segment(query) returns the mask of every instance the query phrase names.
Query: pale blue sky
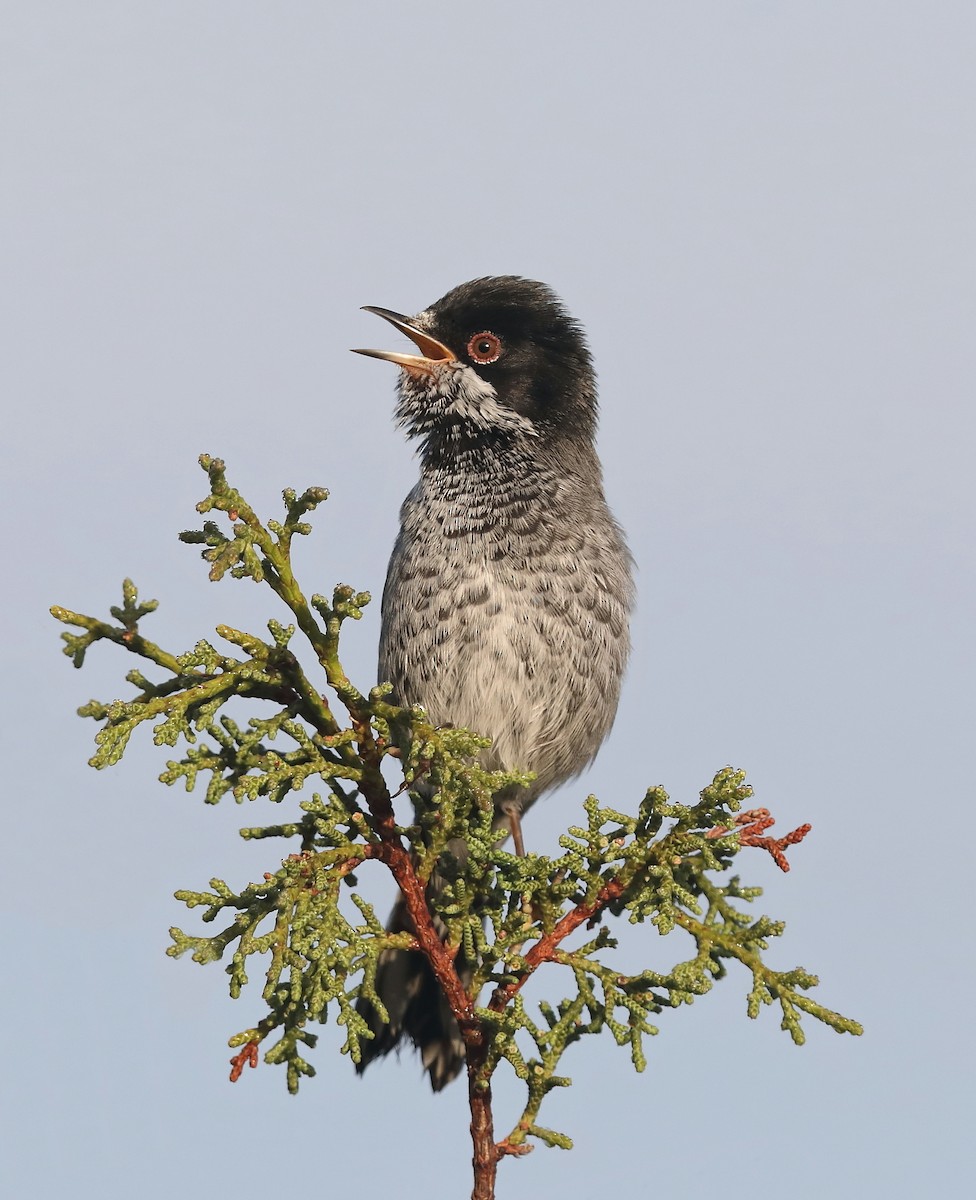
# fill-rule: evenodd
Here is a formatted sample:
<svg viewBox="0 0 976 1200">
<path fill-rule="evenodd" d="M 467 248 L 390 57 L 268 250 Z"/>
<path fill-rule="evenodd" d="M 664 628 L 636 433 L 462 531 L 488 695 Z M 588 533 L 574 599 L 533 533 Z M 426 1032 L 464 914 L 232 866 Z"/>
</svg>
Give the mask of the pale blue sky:
<svg viewBox="0 0 976 1200">
<path fill-rule="evenodd" d="M 32 3 L 5 6 L 0 51 L 3 468 L 8 632 L 3 651 L 7 802 L 2 1159 L 12 1195 L 168 1198 L 263 1195 L 300 1173 L 367 1196 L 463 1197 L 469 1175 L 463 1090 L 432 1097 L 409 1056 L 354 1079 L 329 1026 L 301 1097 L 287 1097 L 282 1071 L 264 1066 L 229 1087 L 225 1038 L 260 1013 L 259 995 L 231 1003 L 222 971 L 164 958 L 167 926 L 193 920 L 170 894 L 218 875 L 240 882 L 268 866 L 268 847 L 238 845 L 233 830 L 265 817 L 154 784 L 167 756 L 140 737 L 122 768 L 97 775 L 85 767 L 94 727 L 72 715 L 80 702 L 120 694 L 132 662 L 105 648 L 78 674 L 61 655 L 49 603 L 104 613 L 127 574 L 162 604 L 146 633 L 180 650 L 224 620 L 260 629 L 271 600 L 249 584 L 209 585 L 195 552 L 175 541 L 205 489 L 196 454 L 218 452 L 259 510 L 274 514 L 281 487 L 323 483 L 333 492 L 299 558 L 311 590 L 342 580 L 380 592 L 400 501 L 417 469 L 391 418 L 394 370 L 346 352 L 392 336 L 360 304 L 415 312 L 467 277 L 511 271 L 550 282 L 587 327 L 600 376 L 607 489 L 640 564 L 634 658 L 613 737 L 587 777 L 534 808 L 525 828 L 532 847 L 550 849 L 588 790 L 631 810 L 652 782 L 687 800 L 726 762 L 745 767 L 782 829 L 814 823 L 787 877 L 754 855 L 740 869 L 768 889 L 759 907 L 790 926 L 772 961 L 821 973 L 820 998 L 866 1024 L 859 1041 L 808 1025 L 808 1046 L 795 1050 L 771 1013 L 746 1021 L 746 979 L 736 972 L 695 1008 L 664 1017 L 643 1077 L 608 1043 L 577 1047 L 566 1064 L 576 1083 L 543 1115 L 577 1139 L 573 1154 L 544 1150 L 501 1167 L 500 1196 L 719 1195 L 734 1200 L 788 1187 L 796 1198 L 966 1196 L 972 1174 L 972 944 L 968 913 L 974 646 L 973 480 L 976 287 L 976 11 L 970 3 L 359 3 Z M 346 667 L 365 686 L 373 679 L 378 610 L 348 635 Z M 625 933 L 627 957 L 656 962 L 662 948 L 647 930 Z M 519 1094 L 507 1081 L 497 1088 L 500 1127 Z"/>
</svg>

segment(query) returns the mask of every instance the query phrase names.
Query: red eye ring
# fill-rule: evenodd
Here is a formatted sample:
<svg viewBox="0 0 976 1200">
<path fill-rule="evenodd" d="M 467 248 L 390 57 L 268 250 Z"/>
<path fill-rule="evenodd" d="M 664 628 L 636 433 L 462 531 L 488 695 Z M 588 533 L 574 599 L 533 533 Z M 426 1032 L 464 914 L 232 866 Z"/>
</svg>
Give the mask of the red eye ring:
<svg viewBox="0 0 976 1200">
<path fill-rule="evenodd" d="M 467 352 L 470 358 L 475 362 L 483 365 L 495 362 L 500 356 L 502 352 L 502 344 L 500 339 L 494 334 L 486 330 L 473 335 L 467 345 Z"/>
</svg>

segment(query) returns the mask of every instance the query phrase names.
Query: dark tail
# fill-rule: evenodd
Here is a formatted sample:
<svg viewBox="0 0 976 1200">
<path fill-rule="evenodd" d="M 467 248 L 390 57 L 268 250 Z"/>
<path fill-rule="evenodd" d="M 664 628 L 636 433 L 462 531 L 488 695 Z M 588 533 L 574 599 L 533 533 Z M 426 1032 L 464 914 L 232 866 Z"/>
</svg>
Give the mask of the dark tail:
<svg viewBox="0 0 976 1200">
<path fill-rule="evenodd" d="M 459 1074 L 464 1064 L 464 1046 L 457 1023 L 426 958 L 417 951 L 384 950 L 379 957 L 375 983 L 376 993 L 389 1013 L 389 1023 L 383 1022 L 371 1001 L 362 997 L 357 1001 L 356 1010 L 365 1020 L 374 1036 L 371 1040 L 364 1039 L 360 1042 L 362 1057 L 356 1068 L 360 1075 L 373 1060 L 387 1055 L 406 1036 L 420 1052 L 424 1069 L 429 1073 L 432 1089 L 438 1092 Z M 414 932 L 403 899 L 399 896 L 386 927 L 390 932 Z"/>
</svg>

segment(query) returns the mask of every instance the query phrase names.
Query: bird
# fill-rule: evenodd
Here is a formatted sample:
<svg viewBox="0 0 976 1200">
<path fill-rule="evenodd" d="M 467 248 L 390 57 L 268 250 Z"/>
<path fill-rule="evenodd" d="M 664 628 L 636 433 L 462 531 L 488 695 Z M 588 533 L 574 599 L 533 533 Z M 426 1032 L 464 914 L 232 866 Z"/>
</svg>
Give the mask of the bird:
<svg viewBox="0 0 976 1200">
<path fill-rule="evenodd" d="M 464 727 L 492 739 L 481 760 L 488 770 L 517 770 L 535 775 L 529 787 L 511 788 L 495 796 L 496 828 L 512 835 L 516 853 L 525 854 L 520 818 L 539 796 L 579 774 L 592 761 L 614 722 L 630 647 L 629 623 L 634 603 L 633 562 L 620 526 L 607 505 L 595 442 L 598 408 L 595 375 L 584 331 L 548 285 L 518 276 L 500 275 L 463 282 L 414 317 L 370 305 L 363 310 L 381 317 L 413 342 L 418 353 L 364 349 L 355 352 L 400 366 L 394 420 L 419 445 L 420 477 L 404 501 L 383 595 L 378 671 L 398 704 L 422 707 L 434 725 Z M 358 1073 L 407 1039 L 417 1047 L 434 1091 L 439 1091 L 462 1071 L 465 1054 L 460 1032 L 426 959 L 417 951 L 386 949 L 379 957 L 374 988 L 390 1016 L 385 1022 L 366 997 L 356 1005 L 374 1037 L 362 1040 Z M 413 931 L 401 895 L 386 926 L 394 932 Z"/>
</svg>

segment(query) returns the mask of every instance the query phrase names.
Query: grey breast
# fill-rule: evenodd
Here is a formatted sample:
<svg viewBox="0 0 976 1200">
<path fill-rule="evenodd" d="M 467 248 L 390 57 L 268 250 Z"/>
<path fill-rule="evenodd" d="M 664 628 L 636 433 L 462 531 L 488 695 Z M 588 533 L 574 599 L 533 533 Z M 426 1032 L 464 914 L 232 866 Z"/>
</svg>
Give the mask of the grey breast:
<svg viewBox="0 0 976 1200">
<path fill-rule="evenodd" d="M 485 765 L 530 771 L 538 777 L 521 804 L 581 771 L 591 761 L 613 722 L 629 645 L 628 618 L 633 596 L 629 555 L 603 497 L 598 468 L 588 481 L 524 461 L 517 470 L 472 471 L 471 464 L 426 469 L 401 509 L 401 529 L 393 551 L 384 596 L 379 675 L 392 682 L 398 702 L 422 705 L 435 723 L 467 727 L 492 739 Z"/>
</svg>

